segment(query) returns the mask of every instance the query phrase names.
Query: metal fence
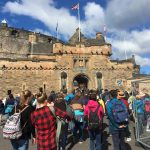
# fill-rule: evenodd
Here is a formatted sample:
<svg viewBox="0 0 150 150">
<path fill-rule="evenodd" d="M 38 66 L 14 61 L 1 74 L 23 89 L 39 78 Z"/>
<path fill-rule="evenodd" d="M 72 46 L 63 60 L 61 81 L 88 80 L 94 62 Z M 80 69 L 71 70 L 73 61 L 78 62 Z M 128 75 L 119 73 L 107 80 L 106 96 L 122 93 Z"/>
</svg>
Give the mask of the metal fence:
<svg viewBox="0 0 150 150">
<path fill-rule="evenodd" d="M 144 147 L 149 149 L 150 147 L 150 112 L 147 112 L 146 110 L 145 103 L 149 101 L 150 101 L 150 99 L 146 99 L 144 96 L 142 100 L 143 104 L 143 105 L 140 106 L 140 102 L 138 106 L 138 98 L 134 97 L 136 98 L 133 101 L 133 109 L 135 121 L 135 128 L 136 140 L 144 146 Z M 144 80 L 133 81 L 132 84 L 132 90 L 133 94 L 136 94 L 140 92 L 145 93 L 148 95 L 150 95 L 150 79 L 146 79 Z M 139 109 L 139 107 L 143 108 L 143 114 Z"/>
</svg>

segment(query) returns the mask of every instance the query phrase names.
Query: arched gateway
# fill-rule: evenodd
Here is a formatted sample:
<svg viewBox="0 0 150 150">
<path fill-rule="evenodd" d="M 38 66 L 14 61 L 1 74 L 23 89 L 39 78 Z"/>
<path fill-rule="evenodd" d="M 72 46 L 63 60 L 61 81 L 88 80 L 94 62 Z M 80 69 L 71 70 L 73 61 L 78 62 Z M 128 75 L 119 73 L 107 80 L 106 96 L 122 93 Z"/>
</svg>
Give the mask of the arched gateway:
<svg viewBox="0 0 150 150">
<path fill-rule="evenodd" d="M 78 84 L 79 87 L 84 88 L 88 88 L 89 78 L 87 75 L 83 74 L 79 74 L 75 76 L 73 80 L 73 84 Z"/>
</svg>

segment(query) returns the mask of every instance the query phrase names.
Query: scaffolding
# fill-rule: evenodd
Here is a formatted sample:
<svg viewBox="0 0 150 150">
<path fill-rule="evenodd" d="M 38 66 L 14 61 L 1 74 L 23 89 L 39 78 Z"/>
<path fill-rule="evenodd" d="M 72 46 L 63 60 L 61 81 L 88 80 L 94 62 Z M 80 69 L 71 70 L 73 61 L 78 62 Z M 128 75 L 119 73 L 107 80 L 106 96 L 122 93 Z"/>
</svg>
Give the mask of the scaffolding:
<svg viewBox="0 0 150 150">
<path fill-rule="evenodd" d="M 146 112 L 145 107 L 145 103 L 146 101 L 150 101 L 150 98 L 149 100 L 145 98 L 143 100 L 144 111 L 143 115 L 141 112 L 140 114 L 138 110 L 137 110 L 139 106 L 137 104 L 135 108 L 134 106 L 133 112 L 135 120 L 135 127 L 136 141 L 143 145 L 144 147 L 149 149 L 150 147 L 150 113 Z M 150 95 L 150 78 L 146 78 L 148 79 L 143 79 L 135 80 L 131 82 L 132 88 L 132 94 L 135 95 L 139 92 L 146 93 L 147 96 Z M 133 106 L 136 100 L 136 97 L 133 101 Z"/>
</svg>

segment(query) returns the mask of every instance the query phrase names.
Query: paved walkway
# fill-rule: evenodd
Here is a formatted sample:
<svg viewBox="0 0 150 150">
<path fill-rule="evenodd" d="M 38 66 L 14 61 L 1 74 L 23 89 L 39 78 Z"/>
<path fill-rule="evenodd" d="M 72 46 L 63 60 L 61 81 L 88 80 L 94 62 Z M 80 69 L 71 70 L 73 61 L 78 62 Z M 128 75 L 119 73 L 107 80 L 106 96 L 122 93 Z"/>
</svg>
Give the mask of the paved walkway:
<svg viewBox="0 0 150 150">
<path fill-rule="evenodd" d="M 68 141 L 70 142 L 67 146 L 67 150 L 89 150 L 89 138 L 88 138 L 81 144 L 78 143 L 74 145 L 72 144 L 71 139 L 72 139 L 70 135 Z M 108 130 L 107 123 L 106 126 L 106 127 L 103 133 L 103 141 L 102 150 L 113 150 L 112 139 L 110 135 L 109 137 Z M 131 123 L 130 128 L 132 135 L 132 141 L 128 142 L 126 142 L 126 150 L 150 150 L 150 149 L 143 148 L 139 145 L 137 146 L 135 145 L 134 130 L 134 125 L 135 124 Z M 0 129 L 0 150 L 12 150 L 11 145 L 9 140 L 7 140 L 3 139 L 2 134 L 2 129 Z M 36 146 L 33 146 L 30 142 L 29 150 L 36 150 Z M 105 118 L 105 122 L 106 124 L 107 122 L 107 121 Z"/>
</svg>

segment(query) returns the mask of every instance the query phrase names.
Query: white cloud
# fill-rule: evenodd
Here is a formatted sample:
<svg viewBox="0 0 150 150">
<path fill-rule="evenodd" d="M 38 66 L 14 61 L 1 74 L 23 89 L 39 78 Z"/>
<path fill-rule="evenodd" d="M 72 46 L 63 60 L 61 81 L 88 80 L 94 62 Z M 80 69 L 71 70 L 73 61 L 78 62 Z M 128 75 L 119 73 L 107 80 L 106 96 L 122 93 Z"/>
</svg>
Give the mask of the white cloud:
<svg viewBox="0 0 150 150">
<path fill-rule="evenodd" d="M 150 6 L 150 0 L 109 0 L 105 9 L 100 5 L 93 2 L 89 2 L 84 6 L 83 11 L 85 18 L 81 20 L 82 30 L 86 35 L 91 36 L 95 35 L 95 32 L 99 31 L 103 31 L 103 26 L 105 23 L 108 27 L 108 32 L 111 32 L 112 36 L 107 39 L 111 42 L 113 49 L 113 54 L 114 52 L 113 58 L 119 58 L 125 59 L 125 53 L 126 51 L 127 57 L 131 57 L 132 54 L 136 54 L 136 59 L 138 64 L 146 65 L 150 65 L 148 56 L 146 59 L 141 56 L 144 54 L 148 55 L 150 52 L 149 44 L 150 40 L 150 29 L 144 29 L 140 31 L 133 29 L 133 27 L 138 25 L 150 23 L 150 12 L 149 14 Z M 7 2 L 4 8 L 4 11 L 19 15 L 25 15 L 33 18 L 40 21 L 48 27 L 49 31 L 44 31 L 40 29 L 35 29 L 35 31 L 40 32 L 47 34 L 51 33 L 55 33 L 57 21 L 58 21 L 59 27 L 58 25 L 59 33 L 60 37 L 63 36 L 67 39 L 73 34 L 78 26 L 78 21 L 77 16 L 73 16 L 71 13 L 71 8 L 66 8 L 62 7 L 57 9 L 57 3 L 53 0 L 35 0 L 19 0 L 21 1 L 11 2 L 12 1 Z M 127 29 L 132 29 L 132 30 L 124 31 Z"/>
<path fill-rule="evenodd" d="M 150 23 L 150 12 L 149 14 L 150 6 L 150 0 L 111 0 L 108 4 L 107 8 L 106 9 L 106 21 L 109 27 L 112 27 L 118 29 L 124 29 L 133 27 L 139 25 L 139 26 L 148 23 Z"/>
<path fill-rule="evenodd" d="M 36 3 L 35 0 L 23 0 L 19 3 L 20 2 L 7 2 L 4 8 L 4 11 L 19 15 L 24 15 L 29 16 L 44 23 L 49 29 L 51 31 L 55 31 L 57 22 L 58 20 L 59 25 L 59 29 L 60 33 L 68 37 L 71 33 L 73 33 L 78 23 L 77 18 L 73 16 L 71 16 L 70 12 L 66 8 L 62 8 L 64 7 L 58 9 L 56 8 L 55 7 L 53 0 L 36 0 Z"/>
<path fill-rule="evenodd" d="M 29 16 L 42 22 L 49 28 L 49 30 L 55 32 L 57 21 L 59 26 L 58 27 L 60 34 L 61 34 L 66 37 L 64 38 L 69 38 L 75 31 L 75 30 L 78 26 L 78 20 L 77 16 L 72 16 L 70 12 L 70 11 L 74 11 L 70 9 L 72 8 L 67 9 L 67 8 L 60 7 L 62 8 L 56 8 L 54 1 L 55 0 L 36 0 L 36 2 L 35 4 L 35 0 L 21 0 L 21 2 L 7 2 L 4 8 L 4 11 L 19 15 L 24 15 Z M 103 24 L 104 24 L 104 13 L 103 8 L 99 5 L 93 2 L 92 3 L 88 3 L 84 8 L 85 12 L 85 20 L 81 21 L 81 27 L 86 34 L 88 35 L 94 32 Z M 75 11 L 77 12 L 77 10 L 73 10 Z M 97 22 L 94 21 L 97 20 Z M 89 31 L 91 32 L 86 32 Z"/>
<path fill-rule="evenodd" d="M 104 21 L 105 19 L 104 9 L 99 5 L 93 2 L 91 3 L 87 3 L 87 4 L 84 8 L 85 16 L 85 20 L 82 22 L 83 32 L 87 34 L 88 35 L 94 35 L 92 34 L 98 31 L 102 30 L 103 27 L 105 23 Z"/>
<path fill-rule="evenodd" d="M 112 58 L 115 59 L 117 58 L 122 59 L 131 58 L 132 55 L 136 55 L 135 56 L 136 63 L 142 66 L 150 66 L 150 49 L 149 45 L 150 39 L 150 30 L 146 29 L 145 30 L 139 31 L 135 30 L 129 33 L 130 32 L 122 32 L 122 34 L 119 33 L 121 32 L 116 32 L 112 33 L 115 34 L 111 37 L 107 39 L 112 44 L 113 54 Z"/>
<path fill-rule="evenodd" d="M 135 55 L 135 59 L 138 65 L 139 64 L 142 66 L 150 66 L 150 58 L 144 58 L 138 55 Z"/>
<path fill-rule="evenodd" d="M 150 54 L 150 49 L 149 45 L 150 39 L 150 30 L 146 29 L 141 31 L 134 30 L 130 32 L 122 32 L 122 34 L 119 32 L 118 32 L 111 33 L 115 35 L 107 39 L 111 42 L 113 48 L 118 50 L 120 53 L 124 53 L 126 50 L 127 54 L 127 55 L 136 54 L 140 55 L 143 54 Z"/>
</svg>

